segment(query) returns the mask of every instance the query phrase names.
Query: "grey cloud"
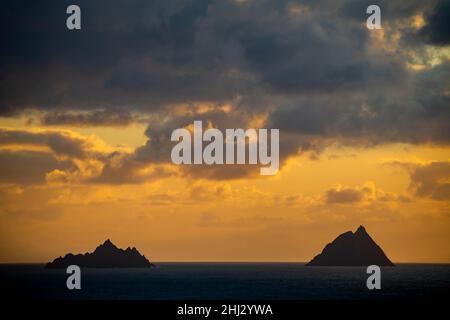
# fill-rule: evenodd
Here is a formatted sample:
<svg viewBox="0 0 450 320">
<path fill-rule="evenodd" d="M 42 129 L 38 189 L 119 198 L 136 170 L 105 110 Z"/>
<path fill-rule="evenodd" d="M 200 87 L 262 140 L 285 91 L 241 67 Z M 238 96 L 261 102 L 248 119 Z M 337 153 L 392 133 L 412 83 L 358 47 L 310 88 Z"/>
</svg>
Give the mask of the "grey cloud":
<svg viewBox="0 0 450 320">
<path fill-rule="evenodd" d="M 450 45 L 450 1 L 446 0 L 441 0 L 433 9 L 433 10 L 426 15 L 426 24 L 419 32 L 419 33 L 427 43 L 434 45 L 441 46 L 446 46 Z"/>
<path fill-rule="evenodd" d="M 450 86 L 448 74 L 450 63 L 444 63 L 429 70 L 417 73 L 414 78 L 407 80 L 406 84 L 401 84 L 386 88 L 381 92 L 377 90 L 369 91 L 364 95 L 325 95 L 301 98 L 292 101 L 288 104 L 273 111 L 270 117 L 271 126 L 283 128 L 288 131 L 293 132 L 331 138 L 343 137 L 350 140 L 355 145 L 371 145 L 389 142 L 423 143 L 430 142 L 445 144 L 450 142 L 450 133 L 448 125 L 450 118 L 450 99 L 448 92 Z"/>
<path fill-rule="evenodd" d="M 133 153 L 125 155 L 119 153 L 111 155 L 102 171 L 101 175 L 93 180 L 93 182 L 110 183 L 139 183 L 152 178 L 162 178 L 177 175 L 193 178 L 201 177 L 205 179 L 221 180 L 234 179 L 253 176 L 259 174 L 259 165 L 251 165 L 241 166 L 237 165 L 217 166 L 209 166 L 187 165 L 179 166 L 177 170 L 169 170 L 163 166 L 170 163 L 172 147 L 177 143 L 170 140 L 172 131 L 177 128 L 182 128 L 193 124 L 194 120 L 203 120 L 203 127 L 205 131 L 209 122 L 215 127 L 222 129 L 229 128 L 245 128 L 251 114 L 241 111 L 225 113 L 217 109 L 204 113 L 199 113 L 194 111 L 177 115 L 179 116 L 161 115 L 161 119 L 156 119 L 152 121 L 145 133 L 148 138 L 146 144 L 135 149 Z M 139 170 L 147 166 L 150 164 L 156 165 L 156 170 L 148 175 L 143 175 L 139 174 Z"/>
<path fill-rule="evenodd" d="M 387 61 L 386 67 L 382 67 L 384 59 L 379 59 L 379 66 L 372 65 L 365 49 L 369 33 L 359 24 L 348 22 L 339 13 L 328 9 L 334 7 L 333 1 L 324 2 L 319 8 L 306 1 L 313 8 L 308 14 L 295 18 L 289 16 L 290 1 L 211 1 L 115 1 L 107 6 L 98 1 L 79 1 L 83 14 L 83 29 L 77 33 L 65 30 L 65 7 L 69 2 L 36 1 L 29 6 L 13 1 L 2 2 L 2 34 L 6 47 L 0 54 L 2 74 L 0 85 L 2 92 L 1 109 L 5 115 L 26 107 L 49 108 L 69 107 L 73 109 L 121 107 L 154 111 L 169 103 L 211 101 L 218 102 L 231 99 L 238 95 L 251 97 L 270 89 L 270 94 L 290 94 L 361 89 L 378 77 L 395 80 L 399 67 L 395 67 Z"/>
<path fill-rule="evenodd" d="M 51 154 L 46 152 L 28 151 L 8 151 L 2 150 L 0 153 L 0 181 L 4 183 L 11 183 L 27 185 L 32 184 L 40 184 L 45 183 L 46 174 L 54 170 L 74 170 L 75 168 L 71 161 L 62 161 L 58 160 Z"/>
<path fill-rule="evenodd" d="M 148 162 L 137 161 L 134 154 L 124 153 L 120 151 L 104 151 L 83 136 L 76 136 L 67 131 L 33 131 L 6 129 L 0 128 L 0 146 L 21 146 L 19 150 L 7 149 L 0 151 L 0 180 L 4 182 L 23 184 L 41 184 L 46 182 L 46 174 L 56 170 L 62 171 L 65 176 L 73 174 L 78 181 L 89 183 L 116 184 L 135 184 L 176 175 L 175 170 L 161 166 L 156 166 L 152 169 L 148 168 Z M 91 174 L 83 174 L 76 159 L 88 162 L 84 165 L 89 166 L 89 161 L 95 160 L 97 164 L 102 166 L 99 173 L 96 168 Z M 50 150 L 34 151 L 32 147 L 45 147 Z M 65 156 L 62 161 L 61 156 Z"/>
<path fill-rule="evenodd" d="M 129 110 L 123 109 L 105 109 L 101 110 L 97 110 L 81 113 L 82 112 L 60 111 L 46 112 L 41 119 L 41 124 L 50 126 L 55 125 L 87 126 L 126 126 L 138 121 L 140 121 L 139 117 L 132 114 Z"/>
<path fill-rule="evenodd" d="M 413 195 L 420 197 L 424 197 L 436 200 L 445 201 L 450 201 L 450 185 L 449 181 L 450 173 L 450 162 L 446 161 L 436 161 L 423 164 L 411 162 L 393 161 L 385 164 L 387 165 L 403 169 L 408 173 L 410 180 L 410 189 Z"/>
<path fill-rule="evenodd" d="M 428 197 L 436 200 L 449 201 L 450 199 L 450 184 L 448 180 L 450 176 L 450 162 L 432 162 L 431 164 L 414 166 L 411 172 L 410 178 L 411 180 L 411 186 L 417 196 Z"/>
<path fill-rule="evenodd" d="M 211 66 L 206 63 L 195 44 L 196 21 L 205 15 L 210 1 L 116 1 L 107 5 L 100 1 L 80 1 L 76 3 L 82 8 L 83 28 L 78 34 L 65 29 L 65 9 L 70 1 L 51 2 L 47 1 L 36 1 L 30 4 L 13 1 L 2 2 L 1 18 L 2 24 L 2 38 L 6 44 L 1 53 L 2 76 L 0 80 L 2 95 L 0 102 L 1 110 L 10 114 L 27 106 L 42 108 L 59 108 L 63 106 L 71 108 L 127 107 L 158 109 L 161 104 L 182 101 L 187 99 L 206 100 L 229 98 L 234 96 L 220 88 L 233 89 L 233 84 L 238 78 L 229 76 L 219 61 L 212 66 L 216 72 L 212 73 Z"/>
<path fill-rule="evenodd" d="M 83 158 L 87 156 L 87 151 L 89 144 L 86 140 L 81 137 L 73 136 L 67 133 L 59 131 L 46 131 L 34 132 L 23 130 L 6 129 L 0 128 L 0 145 L 13 145 L 15 144 L 32 145 L 48 147 L 57 154 L 77 158 Z"/>
<path fill-rule="evenodd" d="M 83 160 L 94 159 L 102 161 L 108 157 L 103 152 L 96 150 L 94 146 L 86 139 L 80 136 L 75 136 L 65 131 L 31 131 L 0 128 L 0 146 L 21 146 L 18 150 L 11 148 L 0 151 L 0 180 L 4 182 L 28 185 L 33 184 L 42 184 L 46 183 L 47 174 L 57 170 L 61 172 L 65 175 L 76 174 L 81 171 L 74 160 L 79 159 Z M 37 151 L 33 149 L 35 147 L 42 147 L 45 149 Z"/>
</svg>

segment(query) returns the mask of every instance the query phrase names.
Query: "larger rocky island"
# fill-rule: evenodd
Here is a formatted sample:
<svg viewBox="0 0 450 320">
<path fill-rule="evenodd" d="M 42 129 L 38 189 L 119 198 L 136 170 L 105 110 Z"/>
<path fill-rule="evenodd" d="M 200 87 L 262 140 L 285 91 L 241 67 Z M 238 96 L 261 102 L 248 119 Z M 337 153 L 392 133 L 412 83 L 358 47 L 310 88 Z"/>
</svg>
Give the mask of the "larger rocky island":
<svg viewBox="0 0 450 320">
<path fill-rule="evenodd" d="M 144 256 L 140 254 L 136 248 L 128 248 L 124 250 L 117 247 L 108 239 L 102 244 L 97 247 L 93 253 L 77 254 L 75 255 L 71 253 L 67 254 L 63 257 L 56 258 L 54 261 L 46 264 L 46 268 L 66 268 L 70 265 L 76 265 L 80 267 L 97 268 L 147 268 L 155 266 Z"/>
<path fill-rule="evenodd" d="M 366 231 L 364 227 L 360 226 L 354 234 L 351 230 L 340 235 L 332 242 L 326 245 L 322 252 L 311 260 L 306 266 L 366 266 L 370 265 L 387 266 L 395 266 L 388 258 L 383 251 L 375 242 Z"/>
</svg>

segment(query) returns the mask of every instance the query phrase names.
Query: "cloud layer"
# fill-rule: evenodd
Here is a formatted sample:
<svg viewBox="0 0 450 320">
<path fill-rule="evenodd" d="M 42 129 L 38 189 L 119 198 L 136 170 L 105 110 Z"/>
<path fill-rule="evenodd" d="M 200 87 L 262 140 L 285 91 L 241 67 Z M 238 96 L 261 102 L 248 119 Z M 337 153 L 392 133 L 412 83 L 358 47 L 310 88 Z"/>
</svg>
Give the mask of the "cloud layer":
<svg viewBox="0 0 450 320">
<path fill-rule="evenodd" d="M 0 53 L 0 111 L 2 116 L 16 116 L 27 112 L 30 108 L 38 111 L 42 125 L 109 126 L 125 126 L 144 119 L 150 123 L 145 133 L 149 141 L 130 155 L 113 156 L 118 166 L 105 165 L 103 175 L 105 181 L 125 181 L 131 170 L 153 164 L 169 163 L 170 131 L 200 120 L 219 128 L 266 126 L 281 129 L 281 157 L 284 163 L 290 156 L 305 152 L 316 154 L 331 144 L 340 144 L 365 147 L 394 142 L 449 145 L 450 139 L 450 63 L 446 51 L 448 45 L 449 1 L 381 1 L 383 30 L 370 31 L 365 28 L 366 10 L 371 1 L 340 0 L 336 1 L 253 1 L 214 0 L 162 1 L 117 1 L 107 6 L 101 2 L 79 0 L 82 11 L 82 31 L 68 31 L 65 27 L 67 1 L 34 1 L 32 5 L 14 1 L 2 1 L 0 14 L 1 32 L 4 48 Z M 252 173 L 252 168 L 226 173 L 214 168 L 202 174 L 206 177 L 217 178 L 247 176 Z M 440 57 L 438 62 L 416 66 L 421 61 L 430 61 L 430 50 Z M 184 169 L 187 175 L 195 175 L 198 169 Z M 421 17 L 424 23 L 415 23 Z"/>
</svg>

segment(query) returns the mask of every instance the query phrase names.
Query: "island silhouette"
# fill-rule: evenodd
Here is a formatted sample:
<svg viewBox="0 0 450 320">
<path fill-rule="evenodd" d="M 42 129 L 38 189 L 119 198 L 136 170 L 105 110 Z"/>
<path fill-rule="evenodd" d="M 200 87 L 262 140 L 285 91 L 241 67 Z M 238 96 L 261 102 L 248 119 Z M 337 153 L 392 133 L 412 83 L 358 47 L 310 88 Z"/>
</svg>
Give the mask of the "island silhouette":
<svg viewBox="0 0 450 320">
<path fill-rule="evenodd" d="M 134 247 L 133 248 L 121 249 L 113 244 L 109 238 L 104 243 L 98 246 L 92 253 L 76 254 L 69 253 L 62 257 L 57 258 L 46 264 L 46 268 L 66 268 L 71 265 L 76 265 L 80 267 L 95 268 L 147 268 L 155 266 L 144 256 L 140 254 L 138 250 Z"/>
<path fill-rule="evenodd" d="M 306 266 L 366 266 L 370 265 L 387 266 L 394 266 L 394 265 L 366 231 L 365 227 L 360 225 L 354 234 L 351 230 L 340 235 L 332 242 L 326 245 L 322 252 L 313 258 Z"/>
</svg>

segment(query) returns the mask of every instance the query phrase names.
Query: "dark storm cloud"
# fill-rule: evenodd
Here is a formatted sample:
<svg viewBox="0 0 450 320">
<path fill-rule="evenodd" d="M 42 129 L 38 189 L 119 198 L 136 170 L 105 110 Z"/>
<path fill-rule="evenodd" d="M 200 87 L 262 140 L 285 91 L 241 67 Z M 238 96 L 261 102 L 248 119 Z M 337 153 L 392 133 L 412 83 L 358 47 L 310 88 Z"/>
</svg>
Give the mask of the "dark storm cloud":
<svg viewBox="0 0 450 320">
<path fill-rule="evenodd" d="M 450 64 L 447 62 L 426 71 L 416 73 L 415 78 L 407 80 L 408 86 L 400 85 L 387 86 L 382 92 L 376 90 L 367 92 L 363 95 L 324 95 L 320 97 L 308 97 L 300 99 L 274 111 L 271 115 L 271 126 L 283 128 L 288 131 L 325 137 L 341 137 L 353 140 L 355 144 L 369 145 L 387 142 L 397 142 L 418 143 L 433 142 L 447 145 L 450 141 L 450 132 L 448 124 L 450 120 L 450 97 L 448 93 L 450 86 Z"/>
<path fill-rule="evenodd" d="M 270 89 L 272 94 L 335 91 L 361 88 L 372 82 L 370 77 L 394 79 L 398 68 L 389 68 L 389 60 L 383 68 L 382 58 L 376 66 L 368 58 L 365 49 L 368 33 L 359 23 L 349 23 L 331 8 L 335 6 L 331 1 L 299 17 L 292 16 L 289 10 L 290 1 L 249 1 L 241 3 L 229 0 L 217 1 L 115 1 L 107 5 L 100 1 L 81 1 L 77 2 L 82 9 L 82 31 L 68 31 L 65 27 L 67 1 L 2 2 L 1 18 L 4 49 L 0 54 L 2 74 L 0 80 L 1 96 L 0 103 L 3 113 L 10 114 L 15 110 L 27 107 L 52 108 L 103 108 L 113 106 L 154 110 L 167 103 L 228 100 L 238 95 L 255 95 Z M 364 10 L 360 15 L 363 22 L 366 16 Z"/>
<path fill-rule="evenodd" d="M 14 183 L 22 185 L 39 184 L 45 183 L 46 179 L 46 174 L 54 170 L 74 170 L 74 165 L 69 161 L 58 161 L 51 153 L 32 151 L 12 151 L 0 150 L 0 182 L 5 183 Z"/>
<path fill-rule="evenodd" d="M 441 0 L 430 13 L 426 15 L 426 25 L 421 29 L 419 33 L 425 40 L 427 42 L 431 44 L 441 46 L 445 46 L 450 45 L 450 0 Z"/>
<path fill-rule="evenodd" d="M 2 39 L 6 45 L 1 54 L 1 109 L 9 115 L 15 109 L 21 109 L 25 107 L 82 109 L 115 106 L 157 109 L 161 103 L 179 102 L 187 99 L 198 100 L 218 100 L 232 97 L 240 78 L 236 75 L 229 74 L 221 66 L 220 56 L 213 64 L 203 57 L 200 50 L 195 44 L 196 21 L 205 15 L 209 1 L 114 1 L 107 4 L 101 1 L 77 1 L 82 11 L 82 31 L 68 31 L 65 26 L 65 10 L 70 1 L 41 1 L 27 2 L 7 1 L 1 3 Z"/>
<path fill-rule="evenodd" d="M 210 124 L 217 128 L 223 130 L 227 128 L 245 128 L 252 114 L 244 110 L 235 110 L 231 112 L 224 112 L 216 108 L 204 113 L 193 110 L 179 115 L 172 115 L 168 113 L 163 121 L 152 121 L 144 133 L 148 138 L 147 142 L 144 146 L 140 147 L 135 150 L 136 160 L 146 162 L 167 162 L 167 159 L 170 159 L 170 154 L 173 144 L 170 140 L 172 131 L 177 128 L 183 128 L 193 124 L 195 120 L 202 120 L 204 131 Z"/>
<path fill-rule="evenodd" d="M 119 150 L 115 151 L 103 150 L 101 145 L 96 145 L 97 141 L 92 141 L 85 137 L 76 135 L 68 131 L 32 131 L 0 128 L 0 177 L 0 182 L 23 184 L 41 184 L 46 182 L 47 175 L 56 170 L 55 177 L 64 182 L 69 182 L 72 175 L 77 182 L 111 184 L 132 184 L 172 176 L 176 173 L 173 169 L 162 166 L 157 166 L 148 169 L 148 162 L 138 161 L 134 153 L 125 153 Z M 94 167 L 90 167 L 93 161 L 95 163 Z M 96 166 L 102 167 L 97 171 Z"/>
<path fill-rule="evenodd" d="M 98 110 L 81 113 L 80 112 L 60 111 L 52 111 L 44 114 L 41 119 L 41 124 L 50 126 L 53 125 L 88 126 L 124 126 L 129 125 L 136 121 L 140 121 L 138 117 L 133 115 L 130 111 L 123 109 L 112 109 Z"/>
<path fill-rule="evenodd" d="M 442 161 L 437 161 L 424 164 L 420 164 L 407 162 L 396 161 L 388 163 L 388 165 L 399 167 L 406 170 L 408 172 L 410 179 L 410 188 L 415 196 L 431 198 L 435 200 L 448 201 L 450 198 L 450 185 L 449 181 L 450 173 L 450 162 Z"/>
<path fill-rule="evenodd" d="M 135 149 L 133 153 L 125 155 L 119 153 L 111 155 L 103 169 L 100 176 L 92 180 L 92 182 L 99 183 L 139 183 L 147 180 L 167 177 L 177 175 L 191 178 L 200 176 L 205 179 L 223 180 L 254 176 L 259 174 L 260 165 L 242 166 L 235 165 L 219 166 L 209 166 L 187 165 L 181 166 L 176 170 L 165 168 L 164 164 L 170 163 L 172 147 L 177 143 L 170 140 L 173 128 L 182 128 L 193 124 L 194 120 L 203 119 L 203 130 L 207 129 L 208 125 L 212 125 L 223 130 L 226 128 L 244 128 L 252 114 L 247 112 L 239 111 L 226 113 L 217 109 L 204 113 L 198 113 L 193 110 L 187 114 L 184 113 L 177 116 L 172 116 L 166 115 L 163 120 L 152 121 L 151 125 L 147 129 L 145 133 L 148 138 L 146 144 Z M 138 172 L 147 167 L 149 163 L 156 164 L 155 170 L 143 175 Z"/>
<path fill-rule="evenodd" d="M 450 199 L 450 184 L 448 180 L 450 176 L 450 162 L 433 162 L 427 165 L 416 166 L 412 170 L 410 178 L 411 178 L 411 185 L 414 190 L 416 195 L 425 197 L 429 197 L 436 200 L 442 200 L 446 201 Z"/>
<path fill-rule="evenodd" d="M 63 155 L 75 158 L 86 158 L 90 144 L 87 140 L 81 137 L 74 136 L 66 132 L 54 131 L 48 131 L 34 132 L 22 130 L 6 129 L 0 128 L 0 145 L 25 145 L 48 147 L 55 153 L 59 155 Z"/>
</svg>

